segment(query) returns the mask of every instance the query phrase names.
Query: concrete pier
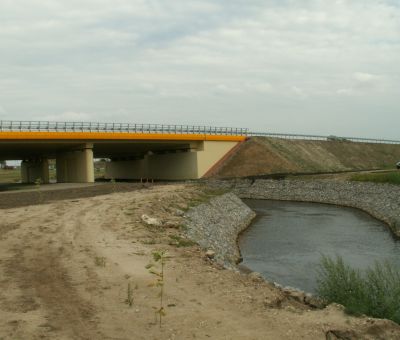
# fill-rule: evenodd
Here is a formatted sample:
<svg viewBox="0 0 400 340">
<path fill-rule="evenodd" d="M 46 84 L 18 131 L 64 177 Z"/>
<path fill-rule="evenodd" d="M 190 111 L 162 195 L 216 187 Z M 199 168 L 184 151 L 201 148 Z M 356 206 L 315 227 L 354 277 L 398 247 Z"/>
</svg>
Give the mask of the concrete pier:
<svg viewBox="0 0 400 340">
<path fill-rule="evenodd" d="M 70 182 L 77 183 L 89 183 L 94 182 L 93 148 L 92 144 L 87 143 L 78 147 L 74 150 L 66 151 L 62 153 L 58 153 L 56 157 L 57 182 L 62 183 Z"/>
<path fill-rule="evenodd" d="M 41 184 L 49 183 L 49 167 L 47 159 L 30 159 L 28 160 L 23 160 L 21 163 L 21 179 L 22 183 L 36 183 L 39 179 Z"/>
</svg>

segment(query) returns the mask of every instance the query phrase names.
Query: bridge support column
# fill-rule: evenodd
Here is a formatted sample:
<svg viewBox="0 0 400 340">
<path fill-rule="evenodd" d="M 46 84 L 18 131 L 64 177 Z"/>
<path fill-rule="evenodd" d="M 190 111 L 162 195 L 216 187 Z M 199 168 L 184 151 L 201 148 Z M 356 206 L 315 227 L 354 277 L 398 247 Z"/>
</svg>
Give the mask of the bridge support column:
<svg viewBox="0 0 400 340">
<path fill-rule="evenodd" d="M 94 182 L 93 148 L 92 144 L 87 143 L 76 149 L 64 152 L 57 155 L 56 160 L 57 182 L 62 183 L 68 182 L 73 183 L 90 183 Z"/>
<path fill-rule="evenodd" d="M 37 159 L 35 160 L 23 160 L 21 164 L 21 179 L 22 183 L 34 183 L 39 180 L 43 183 L 49 183 L 49 167 L 47 159 Z"/>
</svg>

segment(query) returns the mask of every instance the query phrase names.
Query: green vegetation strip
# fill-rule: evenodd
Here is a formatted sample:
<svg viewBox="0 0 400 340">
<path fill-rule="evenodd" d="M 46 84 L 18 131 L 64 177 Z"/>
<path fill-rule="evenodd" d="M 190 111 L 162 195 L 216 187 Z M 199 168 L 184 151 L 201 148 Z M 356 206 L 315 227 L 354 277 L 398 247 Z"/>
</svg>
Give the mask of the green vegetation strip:
<svg viewBox="0 0 400 340">
<path fill-rule="evenodd" d="M 368 269 L 363 272 L 352 268 L 344 262 L 340 256 L 333 259 L 323 256 L 320 263 L 318 285 L 317 291 L 318 295 L 328 303 L 336 302 L 343 305 L 347 313 L 357 315 L 367 315 L 373 317 L 390 319 L 400 325 L 400 269 L 394 265 L 388 262 L 380 263 L 377 262 L 374 267 Z"/>
<path fill-rule="evenodd" d="M 383 183 L 400 184 L 400 171 L 394 171 L 392 172 L 376 173 L 360 174 L 354 175 L 349 179 L 352 181 L 372 182 L 379 183 Z"/>
</svg>

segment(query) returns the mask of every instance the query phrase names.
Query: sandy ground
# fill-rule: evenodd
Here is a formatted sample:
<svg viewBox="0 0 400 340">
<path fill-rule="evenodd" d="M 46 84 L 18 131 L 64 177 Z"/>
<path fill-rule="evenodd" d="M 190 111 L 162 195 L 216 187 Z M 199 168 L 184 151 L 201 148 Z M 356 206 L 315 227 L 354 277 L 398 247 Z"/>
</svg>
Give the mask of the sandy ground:
<svg viewBox="0 0 400 340">
<path fill-rule="evenodd" d="M 190 200 L 198 194 L 199 188 L 192 185 L 170 185 L 150 187 L 129 192 L 54 202 L 52 203 L 0 210 L 0 339 L 339 339 L 400 339 L 400 327 L 388 321 L 346 316 L 338 306 L 330 306 L 322 310 L 313 310 L 292 299 L 285 298 L 279 290 L 250 276 L 222 269 L 210 262 L 196 246 L 180 247 L 176 245 L 183 217 L 178 216 L 176 208 L 185 208 Z M 166 312 L 161 328 L 155 322 L 154 307 L 159 305 L 158 288 L 154 286 L 155 277 L 145 267 L 151 260 L 153 250 L 167 249 L 169 257 L 166 265 L 164 301 Z M 140 220 L 143 213 L 164 219 L 166 227 L 150 227 Z M 133 307 L 126 303 L 128 282 L 133 288 Z"/>
</svg>

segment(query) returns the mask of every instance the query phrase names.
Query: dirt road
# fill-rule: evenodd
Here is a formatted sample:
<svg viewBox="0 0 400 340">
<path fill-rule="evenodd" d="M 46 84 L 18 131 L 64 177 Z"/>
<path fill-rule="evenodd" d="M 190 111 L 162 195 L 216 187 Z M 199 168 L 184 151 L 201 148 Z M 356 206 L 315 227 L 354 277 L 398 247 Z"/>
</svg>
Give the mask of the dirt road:
<svg viewBox="0 0 400 340">
<path fill-rule="evenodd" d="M 61 200 L 91 197 L 117 192 L 128 192 L 148 188 L 156 184 L 143 183 L 129 183 L 119 182 L 117 183 L 92 183 L 88 184 L 84 183 L 76 184 L 65 183 L 45 185 L 38 187 L 34 186 L 26 190 L 4 191 L 0 191 L 0 209 L 12 208 L 17 207 L 42 204 Z"/>
<path fill-rule="evenodd" d="M 399 339 L 400 328 L 389 321 L 347 317 L 339 307 L 332 306 L 322 310 L 314 310 L 294 300 L 283 299 L 280 291 L 268 284 L 245 275 L 221 269 L 208 261 L 196 246 L 179 247 L 179 233 L 183 218 L 177 209 L 187 208 L 187 204 L 201 189 L 192 185 L 169 185 L 87 198 L 58 201 L 52 203 L 0 210 L 0 339 L 270 339 L 323 339 L 327 338 Z M 155 323 L 154 307 L 159 305 L 158 288 L 153 285 L 155 278 L 145 267 L 150 261 L 154 249 L 167 249 L 169 256 L 166 267 L 165 300 L 166 315 L 161 328 Z M 164 220 L 164 227 L 148 226 L 140 217 L 144 214 Z M 128 282 L 133 288 L 133 307 L 126 303 Z"/>
</svg>

